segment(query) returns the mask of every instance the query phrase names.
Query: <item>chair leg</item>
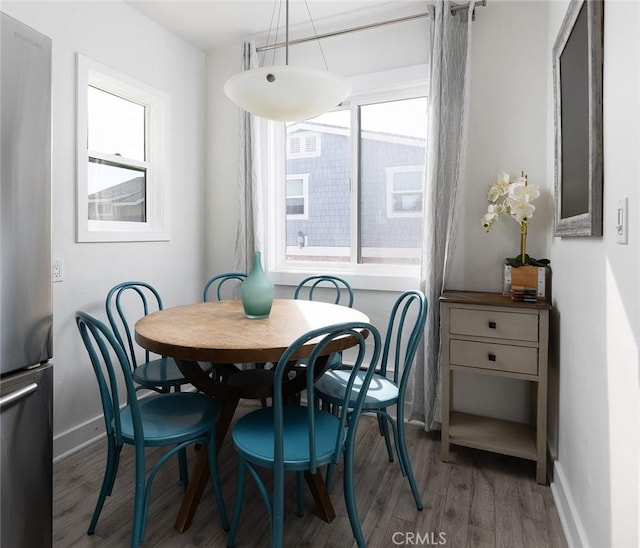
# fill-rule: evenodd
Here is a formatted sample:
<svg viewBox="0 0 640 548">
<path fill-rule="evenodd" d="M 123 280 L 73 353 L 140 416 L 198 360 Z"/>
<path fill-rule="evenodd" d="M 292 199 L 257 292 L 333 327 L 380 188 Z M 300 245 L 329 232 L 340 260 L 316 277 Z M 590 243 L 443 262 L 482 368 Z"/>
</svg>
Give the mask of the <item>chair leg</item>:
<svg viewBox="0 0 640 548">
<path fill-rule="evenodd" d="M 271 511 L 271 548 L 283 548 L 284 513 L 284 474 L 275 468 L 273 483 L 273 497 Z"/>
<path fill-rule="evenodd" d="M 143 523 L 145 511 L 144 505 L 145 501 L 145 462 L 144 447 L 135 446 L 135 481 L 134 504 L 134 509 L 133 526 L 131 542 L 131 548 L 137 548 L 142 541 L 144 532 Z"/>
<path fill-rule="evenodd" d="M 384 438 L 387 451 L 388 455 L 389 463 L 394 461 L 392 449 L 389 436 L 389 432 L 387 423 L 385 419 L 381 414 L 377 414 L 378 424 L 380 433 Z"/>
<path fill-rule="evenodd" d="M 215 428 L 210 433 L 208 447 L 208 453 L 210 476 L 215 495 L 220 517 L 224 531 L 229 531 L 229 524 L 225 506 L 222 494 L 221 486 L 218 472 L 216 448 L 216 443 Z"/>
<path fill-rule="evenodd" d="M 297 515 L 302 518 L 304 514 L 303 506 L 304 496 L 304 473 L 301 471 L 296 472 L 297 496 Z"/>
<path fill-rule="evenodd" d="M 325 484 L 328 492 L 332 491 L 331 490 L 333 479 L 335 465 L 331 462 L 327 465 L 326 477 L 325 480 Z"/>
<path fill-rule="evenodd" d="M 187 459 L 186 449 L 182 449 L 178 452 L 178 456 L 179 470 L 180 480 L 183 482 L 185 491 L 186 491 L 188 486 L 189 480 L 188 468 Z"/>
<path fill-rule="evenodd" d="M 423 504 L 418 490 L 416 484 L 414 476 L 408 454 L 406 443 L 404 428 L 404 422 L 398 422 L 396 427 L 399 451 L 399 458 L 403 466 L 404 471 L 407 478 L 418 510 L 423 510 Z"/>
<path fill-rule="evenodd" d="M 233 514 L 233 519 L 227 542 L 227 548 L 232 548 L 234 543 L 240 520 L 243 502 L 246 476 L 246 466 L 245 462 L 242 458 L 238 458 L 238 472 L 235 504 Z"/>
<path fill-rule="evenodd" d="M 87 533 L 90 535 L 94 534 L 97 523 L 106 498 L 111 495 L 117 472 L 119 461 L 119 457 L 122 446 L 117 446 L 113 435 L 107 436 L 107 459 L 104 476 L 101 488 Z"/>
<path fill-rule="evenodd" d="M 343 483 L 344 497 L 350 523 L 354 538 L 359 548 L 365 548 L 366 544 L 363 535 L 361 526 L 357 512 L 357 508 L 355 500 L 353 473 L 353 467 L 354 455 L 353 447 L 347 447 L 345 454 Z"/>
</svg>

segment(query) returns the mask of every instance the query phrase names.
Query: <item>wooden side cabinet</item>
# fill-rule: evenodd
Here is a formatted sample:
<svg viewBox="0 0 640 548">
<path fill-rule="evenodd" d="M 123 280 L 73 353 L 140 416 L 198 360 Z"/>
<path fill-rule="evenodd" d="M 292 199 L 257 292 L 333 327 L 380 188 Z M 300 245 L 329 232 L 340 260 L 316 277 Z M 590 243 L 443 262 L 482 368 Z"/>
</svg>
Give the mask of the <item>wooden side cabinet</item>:
<svg viewBox="0 0 640 548">
<path fill-rule="evenodd" d="M 536 462 L 536 482 L 546 485 L 548 335 L 550 304 L 544 301 L 533 303 L 513 302 L 510 297 L 497 293 L 458 291 L 445 291 L 440 298 L 441 317 L 442 411 L 442 434 L 441 455 L 442 461 L 449 461 L 450 444 L 470 447 L 528 459 Z M 531 425 L 459 412 L 452 408 L 453 375 L 455 371 L 517 379 L 529 381 L 531 389 Z"/>
</svg>

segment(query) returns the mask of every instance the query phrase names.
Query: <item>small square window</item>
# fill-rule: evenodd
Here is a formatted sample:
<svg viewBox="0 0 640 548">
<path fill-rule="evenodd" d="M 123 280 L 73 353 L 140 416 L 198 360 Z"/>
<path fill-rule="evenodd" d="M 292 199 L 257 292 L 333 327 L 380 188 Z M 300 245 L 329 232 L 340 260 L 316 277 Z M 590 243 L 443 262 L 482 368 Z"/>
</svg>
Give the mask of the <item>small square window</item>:
<svg viewBox="0 0 640 548">
<path fill-rule="evenodd" d="M 388 214 L 389 217 L 418 217 L 422 215 L 424 176 L 424 168 L 421 166 L 404 166 L 400 167 L 393 167 L 387 168 L 387 173 L 389 189 Z"/>
<path fill-rule="evenodd" d="M 286 183 L 286 215 L 287 219 L 295 220 L 293 219 L 303 220 L 308 218 L 308 174 L 302 175 L 288 175 Z"/>
</svg>

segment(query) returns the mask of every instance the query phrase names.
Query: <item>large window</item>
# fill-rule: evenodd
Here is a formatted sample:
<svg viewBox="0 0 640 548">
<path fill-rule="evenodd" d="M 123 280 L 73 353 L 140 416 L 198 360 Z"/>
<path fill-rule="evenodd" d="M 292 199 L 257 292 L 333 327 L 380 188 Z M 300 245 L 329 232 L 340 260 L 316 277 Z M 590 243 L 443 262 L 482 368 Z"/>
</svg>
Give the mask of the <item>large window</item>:
<svg viewBox="0 0 640 548">
<path fill-rule="evenodd" d="M 400 90 L 381 93 L 360 93 L 336 110 L 305 121 L 285 124 L 283 139 L 278 140 L 276 130 L 273 134 L 270 157 L 276 164 L 269 187 L 271 195 L 269 237 L 274 258 L 270 265 L 275 272 L 326 271 L 354 274 L 415 275 L 418 271 L 421 253 L 426 144 L 427 106 L 424 86 L 404 87 Z M 308 174 L 305 186 L 299 173 Z"/>
<path fill-rule="evenodd" d="M 78 57 L 78 241 L 109 241 L 164 240 L 169 238 L 168 215 L 168 190 L 166 137 L 168 114 L 168 97 L 161 92 L 84 57 Z"/>
</svg>

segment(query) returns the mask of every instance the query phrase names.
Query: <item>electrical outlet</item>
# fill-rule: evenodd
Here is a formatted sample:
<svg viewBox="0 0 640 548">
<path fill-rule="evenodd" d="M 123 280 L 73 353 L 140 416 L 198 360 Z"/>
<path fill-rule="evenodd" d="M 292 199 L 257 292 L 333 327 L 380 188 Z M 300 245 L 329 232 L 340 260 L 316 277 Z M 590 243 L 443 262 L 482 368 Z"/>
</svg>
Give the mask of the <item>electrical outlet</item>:
<svg viewBox="0 0 640 548">
<path fill-rule="evenodd" d="M 54 259 L 52 265 L 52 280 L 54 283 L 63 281 L 63 273 L 64 275 L 63 267 L 63 263 L 62 259 Z"/>
</svg>

